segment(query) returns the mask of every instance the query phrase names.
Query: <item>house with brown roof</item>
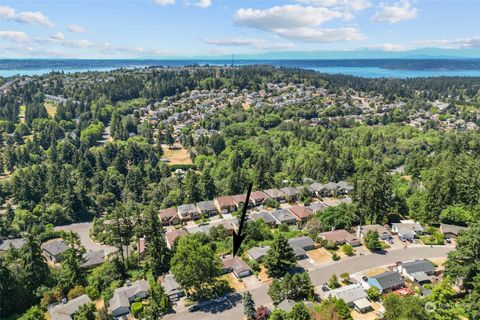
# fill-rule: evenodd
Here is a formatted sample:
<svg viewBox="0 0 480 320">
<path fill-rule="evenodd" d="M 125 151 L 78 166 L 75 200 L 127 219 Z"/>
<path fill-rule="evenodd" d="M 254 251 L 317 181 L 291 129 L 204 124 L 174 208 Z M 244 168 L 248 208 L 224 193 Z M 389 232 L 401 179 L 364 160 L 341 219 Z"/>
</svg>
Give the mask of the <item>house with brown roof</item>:
<svg viewBox="0 0 480 320">
<path fill-rule="evenodd" d="M 264 192 L 260 191 L 253 191 L 250 197 L 254 205 L 257 206 L 263 205 L 269 198 Z"/>
<path fill-rule="evenodd" d="M 224 273 L 227 273 L 231 272 L 238 278 L 246 277 L 252 274 L 252 271 L 248 264 L 238 257 L 237 256 L 233 257 L 230 255 L 222 258 L 223 269 L 222 269 Z"/>
<path fill-rule="evenodd" d="M 214 201 L 218 211 L 222 214 L 224 214 L 235 211 L 236 207 L 236 204 L 232 196 L 222 196 L 217 198 Z"/>
<path fill-rule="evenodd" d="M 281 190 L 276 188 L 271 188 L 273 189 L 268 189 L 263 191 L 268 197 L 280 203 L 285 203 L 286 201 L 286 195 Z"/>
<path fill-rule="evenodd" d="M 176 225 L 180 223 L 180 219 L 177 213 L 177 210 L 173 207 L 169 207 L 171 208 L 164 209 L 159 211 L 159 218 L 163 226 L 169 226 Z"/>
<path fill-rule="evenodd" d="M 246 196 L 246 194 L 241 194 L 237 195 L 231 196 L 233 199 L 237 207 L 237 208 L 242 209 L 245 202 Z M 252 198 L 253 197 L 250 197 L 249 202 L 247 208 L 252 208 L 254 205 Z"/>
<path fill-rule="evenodd" d="M 176 239 L 181 236 L 187 235 L 187 232 L 183 229 L 177 229 L 168 232 L 167 231 L 165 235 L 167 246 L 170 250 L 171 249 Z"/>
<path fill-rule="evenodd" d="M 352 246 L 358 246 L 361 244 L 359 239 L 347 231 L 343 229 L 332 231 L 320 233 L 319 236 L 321 238 L 328 241 L 330 243 L 338 245 L 349 244 Z"/>
<path fill-rule="evenodd" d="M 301 224 L 305 223 L 308 219 L 308 218 L 314 214 L 312 210 L 307 207 L 298 205 L 295 205 L 288 209 L 296 218 Z"/>
</svg>

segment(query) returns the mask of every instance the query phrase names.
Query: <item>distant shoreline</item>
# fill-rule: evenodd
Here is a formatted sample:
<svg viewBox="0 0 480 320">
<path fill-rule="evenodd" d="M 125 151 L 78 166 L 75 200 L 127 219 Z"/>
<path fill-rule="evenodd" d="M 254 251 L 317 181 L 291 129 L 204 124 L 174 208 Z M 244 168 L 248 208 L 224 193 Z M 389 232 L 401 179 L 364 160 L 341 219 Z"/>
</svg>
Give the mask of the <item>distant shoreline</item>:
<svg viewBox="0 0 480 320">
<path fill-rule="evenodd" d="M 233 60 L 233 64 L 237 66 L 260 64 L 272 65 L 280 67 L 302 68 L 332 74 L 343 74 L 371 78 L 379 78 L 383 77 L 392 78 L 438 77 L 443 76 L 467 76 L 480 77 L 480 59 L 403 59 L 397 59 L 323 59 L 319 60 L 311 59 L 301 59 L 297 60 L 287 59 L 270 60 L 246 59 Z M 178 67 L 192 65 L 232 65 L 232 60 L 218 59 L 187 59 L 183 60 L 177 59 L 162 60 L 152 59 L 0 59 L 0 76 L 7 77 L 18 75 L 25 76 L 42 75 L 54 71 L 71 73 L 93 71 L 108 71 L 121 68 L 127 69 L 158 66 L 169 67 Z"/>
</svg>

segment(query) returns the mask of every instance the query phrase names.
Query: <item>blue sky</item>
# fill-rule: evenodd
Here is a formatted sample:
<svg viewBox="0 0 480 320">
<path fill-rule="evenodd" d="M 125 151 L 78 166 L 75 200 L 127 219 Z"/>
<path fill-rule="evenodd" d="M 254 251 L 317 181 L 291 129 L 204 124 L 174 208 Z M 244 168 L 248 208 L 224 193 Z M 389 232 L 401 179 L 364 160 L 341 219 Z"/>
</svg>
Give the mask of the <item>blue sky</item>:
<svg viewBox="0 0 480 320">
<path fill-rule="evenodd" d="M 467 51 L 478 53 L 480 48 L 480 1 L 447 1 L 395 0 L 391 1 L 359 0 L 126 0 L 52 0 L 16 1 L 0 0 L 0 57 L 16 58 L 37 57 L 94 58 L 167 57 L 215 56 L 232 54 L 258 55 L 266 52 L 357 51 L 403 52 L 425 48 L 436 48 Z"/>
</svg>

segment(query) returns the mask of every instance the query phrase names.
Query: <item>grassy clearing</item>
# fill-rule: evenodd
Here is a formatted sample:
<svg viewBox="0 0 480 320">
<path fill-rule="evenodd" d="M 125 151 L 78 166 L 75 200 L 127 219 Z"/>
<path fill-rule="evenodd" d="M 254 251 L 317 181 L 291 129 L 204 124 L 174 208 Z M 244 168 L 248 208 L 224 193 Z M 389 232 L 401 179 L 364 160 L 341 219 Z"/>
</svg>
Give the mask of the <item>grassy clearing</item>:
<svg viewBox="0 0 480 320">
<path fill-rule="evenodd" d="M 191 164 L 193 163 L 189 155 L 189 151 L 179 144 L 174 144 L 173 148 L 171 149 L 166 145 L 162 145 L 162 148 L 164 152 L 163 158 L 167 160 L 169 165 L 187 164 Z"/>
<path fill-rule="evenodd" d="M 21 123 L 25 122 L 25 117 L 26 107 L 25 105 L 21 105 L 19 109 L 19 119 Z"/>
<path fill-rule="evenodd" d="M 57 109 L 57 104 L 53 102 L 49 101 L 48 101 L 44 103 L 45 109 L 46 107 L 47 112 L 50 117 L 54 117 L 56 115 Z"/>
</svg>

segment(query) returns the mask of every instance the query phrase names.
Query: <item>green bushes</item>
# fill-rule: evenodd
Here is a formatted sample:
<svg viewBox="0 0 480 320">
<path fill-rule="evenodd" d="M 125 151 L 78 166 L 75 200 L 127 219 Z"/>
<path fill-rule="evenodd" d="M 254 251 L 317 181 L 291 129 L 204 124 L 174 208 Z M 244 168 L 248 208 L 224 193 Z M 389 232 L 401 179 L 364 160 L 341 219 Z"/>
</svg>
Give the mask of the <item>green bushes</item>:
<svg viewBox="0 0 480 320">
<path fill-rule="evenodd" d="M 136 319 L 141 318 L 143 311 L 143 306 L 142 302 L 135 302 L 131 304 L 131 312 L 135 317 Z"/>
</svg>

